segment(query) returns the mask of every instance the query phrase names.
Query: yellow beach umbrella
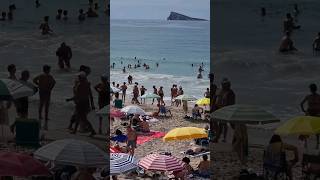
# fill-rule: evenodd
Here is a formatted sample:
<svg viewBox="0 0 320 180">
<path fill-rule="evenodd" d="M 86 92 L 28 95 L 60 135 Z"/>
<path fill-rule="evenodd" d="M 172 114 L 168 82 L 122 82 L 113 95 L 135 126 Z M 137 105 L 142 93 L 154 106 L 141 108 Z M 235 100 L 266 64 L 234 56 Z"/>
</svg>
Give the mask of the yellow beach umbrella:
<svg viewBox="0 0 320 180">
<path fill-rule="evenodd" d="M 210 105 L 210 98 L 200 98 L 202 99 L 198 99 L 196 102 L 196 104 L 201 105 L 205 105 L 203 106 L 208 105 Z"/>
<path fill-rule="evenodd" d="M 168 132 L 163 138 L 163 140 L 164 142 L 176 140 L 187 140 L 191 139 L 204 138 L 208 137 L 208 135 L 204 128 L 190 127 L 182 127 L 180 128 L 176 128 Z"/>
<path fill-rule="evenodd" d="M 275 130 L 275 133 L 281 135 L 311 135 L 320 133 L 320 117 L 304 116 L 300 116 L 289 120 L 283 124 Z"/>
</svg>

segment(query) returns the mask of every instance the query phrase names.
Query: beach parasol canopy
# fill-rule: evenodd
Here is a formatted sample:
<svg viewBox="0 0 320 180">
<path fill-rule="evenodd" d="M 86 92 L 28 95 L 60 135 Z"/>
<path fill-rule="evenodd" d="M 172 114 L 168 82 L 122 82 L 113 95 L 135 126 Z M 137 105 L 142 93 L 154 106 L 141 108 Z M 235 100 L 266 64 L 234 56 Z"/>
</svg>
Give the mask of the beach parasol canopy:
<svg viewBox="0 0 320 180">
<path fill-rule="evenodd" d="M 173 156 L 164 155 L 158 154 L 150 154 L 145 157 L 141 159 L 140 160 L 138 164 L 138 165 L 146 170 L 163 171 L 178 171 L 183 169 L 184 167 L 184 162 L 183 162 L 175 157 Z"/>
<path fill-rule="evenodd" d="M 110 93 L 116 93 L 121 91 L 121 90 L 115 87 L 111 86 L 110 87 Z"/>
<path fill-rule="evenodd" d="M 46 161 L 51 161 L 58 165 L 67 165 L 85 167 L 93 167 L 106 166 L 108 161 L 107 154 L 96 146 L 90 143 L 83 141 L 72 139 L 65 139 L 61 140 L 57 140 L 40 148 L 34 153 L 34 157 L 41 160 Z"/>
<path fill-rule="evenodd" d="M 252 105 L 248 105 L 239 104 L 235 105 L 226 106 L 222 108 L 217 110 L 211 114 L 211 117 L 216 121 L 220 121 L 233 123 L 254 124 L 265 124 L 277 122 L 281 121 L 272 114 L 266 111 L 262 108 L 257 106 Z"/>
<path fill-rule="evenodd" d="M 128 106 L 127 106 L 121 109 L 121 113 L 122 112 L 129 114 L 133 114 L 146 115 L 145 111 L 139 107 L 138 106 L 130 105 Z"/>
<path fill-rule="evenodd" d="M 131 155 L 130 154 L 118 153 L 111 153 L 110 158 L 110 175 L 118 175 L 120 174 L 129 172 L 137 169 L 138 160 Z"/>
<path fill-rule="evenodd" d="M 176 100 L 187 101 L 194 101 L 198 99 L 193 96 L 184 94 L 182 95 L 180 95 L 175 98 Z"/>
<path fill-rule="evenodd" d="M 149 99 L 160 98 L 160 96 L 156 94 L 152 93 L 149 93 L 145 94 L 139 97 L 140 98 L 145 99 Z"/>
<path fill-rule="evenodd" d="M 24 154 L 12 152 L 0 152 L 0 176 L 15 176 L 20 177 L 41 176 L 46 176 L 50 175 L 48 168 L 44 166 L 41 162 L 33 158 L 32 156 Z"/>
<path fill-rule="evenodd" d="M 196 104 L 203 106 L 210 105 L 210 98 L 200 98 L 202 99 L 198 99 L 196 102 Z"/>
<path fill-rule="evenodd" d="M 300 117 L 296 117 L 287 121 L 275 130 L 275 133 L 281 135 L 308 135 L 319 134 L 320 132 L 320 117 L 304 116 L 298 116 Z"/>
<path fill-rule="evenodd" d="M 36 93 L 36 89 L 35 87 L 30 85 L 31 84 L 25 84 L 16 80 L 6 79 L 0 79 L 0 100 L 8 100 L 15 99 L 23 97 L 31 96 L 35 94 Z"/>
<path fill-rule="evenodd" d="M 176 128 L 172 130 L 171 130 L 163 137 L 163 141 L 168 142 L 166 141 L 181 140 L 187 140 L 201 138 L 207 138 L 208 136 L 207 132 L 202 128 L 192 127 L 183 127 L 179 128 Z"/>
</svg>

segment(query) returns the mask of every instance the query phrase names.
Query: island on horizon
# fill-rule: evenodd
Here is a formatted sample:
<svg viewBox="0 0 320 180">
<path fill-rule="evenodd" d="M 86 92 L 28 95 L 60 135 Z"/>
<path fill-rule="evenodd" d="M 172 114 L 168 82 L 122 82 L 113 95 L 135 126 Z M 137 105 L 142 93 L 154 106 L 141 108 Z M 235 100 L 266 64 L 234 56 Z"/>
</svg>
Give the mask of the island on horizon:
<svg viewBox="0 0 320 180">
<path fill-rule="evenodd" d="M 169 17 L 167 17 L 167 20 L 177 20 L 192 21 L 208 21 L 205 19 L 195 18 L 191 17 L 175 12 L 172 11 L 172 13 L 171 11 Z"/>
</svg>

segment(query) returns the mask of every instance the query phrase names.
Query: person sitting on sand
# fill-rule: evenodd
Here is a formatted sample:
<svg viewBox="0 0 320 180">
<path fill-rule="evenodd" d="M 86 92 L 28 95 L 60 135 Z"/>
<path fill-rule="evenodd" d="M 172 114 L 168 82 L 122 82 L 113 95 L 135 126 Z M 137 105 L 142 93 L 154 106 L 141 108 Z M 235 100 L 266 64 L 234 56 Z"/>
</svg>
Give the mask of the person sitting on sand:
<svg viewBox="0 0 320 180">
<path fill-rule="evenodd" d="M 313 40 L 312 48 L 313 46 L 313 51 L 319 52 L 320 50 L 320 32 L 318 32 L 318 34 L 314 41 Z"/>
<path fill-rule="evenodd" d="M 203 160 L 199 163 L 197 167 L 199 168 L 195 171 L 195 174 L 200 175 L 198 176 L 206 178 L 210 177 L 210 161 L 208 161 L 208 157 L 205 153 L 204 155 L 202 155 Z"/>
<path fill-rule="evenodd" d="M 277 167 L 281 166 L 284 162 L 286 165 L 287 175 L 288 175 L 290 180 L 292 180 L 292 168 L 299 160 L 299 155 L 297 147 L 282 142 L 281 137 L 278 135 L 273 135 L 270 140 L 269 144 L 267 147 L 265 151 L 263 160 L 264 166 L 268 166 Z M 286 151 L 290 151 L 294 152 L 294 159 L 290 161 L 285 162 L 280 161 L 284 160 L 285 154 Z"/>
<path fill-rule="evenodd" d="M 94 176 L 92 175 L 95 173 L 96 169 L 94 168 L 89 168 L 79 167 L 78 171 L 75 173 L 73 175 L 71 179 L 72 180 L 95 180 Z"/>
<path fill-rule="evenodd" d="M 9 73 L 8 79 L 15 80 L 17 80 L 15 73 L 16 75 L 16 66 L 13 64 L 9 64 L 11 65 L 8 65 L 7 69 Z"/>
<path fill-rule="evenodd" d="M 186 177 L 194 172 L 194 170 L 190 164 L 190 159 L 188 157 L 184 157 L 182 160 L 183 163 L 184 161 L 184 166 L 183 170 L 177 171 L 173 171 L 173 173 L 172 173 L 175 177 L 175 178 L 183 180 L 187 178 Z"/>
<path fill-rule="evenodd" d="M 83 9 L 80 9 L 79 12 L 78 20 L 80 21 L 84 21 L 85 19 L 85 15 Z"/>
<path fill-rule="evenodd" d="M 48 130 L 48 123 L 49 117 L 48 117 L 50 101 L 52 89 L 53 89 L 56 83 L 55 79 L 53 77 L 50 73 L 50 66 L 46 65 L 44 65 L 43 68 L 43 74 L 41 74 L 37 76 L 33 79 L 33 83 L 37 85 L 39 89 L 40 104 L 39 107 L 39 120 L 43 119 L 42 118 L 42 114 L 43 106 L 45 109 L 45 120 L 44 129 L 47 130 Z"/>
<path fill-rule="evenodd" d="M 131 117 L 130 126 L 133 126 L 135 129 L 135 127 L 138 128 L 138 125 L 141 120 L 140 121 L 139 114 L 134 114 L 132 118 Z"/>
<path fill-rule="evenodd" d="M 60 68 L 60 69 L 64 69 L 65 65 L 69 70 L 71 68 L 70 61 L 72 57 L 72 51 L 69 45 L 68 47 L 64 41 L 57 50 L 56 52 L 56 56 L 58 56 L 58 64 Z"/>
<path fill-rule="evenodd" d="M 147 122 L 145 118 L 143 120 L 138 122 L 139 128 L 140 126 L 140 131 L 144 133 L 149 133 L 150 131 L 149 123 Z"/>
<path fill-rule="evenodd" d="M 7 13 L 6 12 L 2 12 L 1 16 L 0 21 L 5 21 L 6 19 Z"/>
<path fill-rule="evenodd" d="M 137 135 L 136 131 L 129 126 L 127 128 L 127 138 L 128 136 L 127 143 L 127 147 L 129 151 L 130 154 L 133 155 L 134 155 L 134 151 L 137 146 Z"/>
<path fill-rule="evenodd" d="M 87 12 L 87 16 L 90 17 L 98 17 L 98 14 L 90 7 Z"/>
<path fill-rule="evenodd" d="M 286 35 L 282 38 L 279 50 L 281 53 L 288 52 L 297 51 L 297 50 L 294 46 L 294 44 L 291 38 L 291 34 L 288 30 L 285 34 Z"/>
<path fill-rule="evenodd" d="M 44 18 L 44 22 L 40 25 L 39 29 L 43 30 L 42 31 L 42 35 L 45 35 L 53 33 L 53 32 L 49 26 L 48 22 L 49 20 L 49 16 L 45 16 Z"/>
<path fill-rule="evenodd" d="M 316 116 L 320 117 L 320 96 L 317 92 L 317 85 L 315 84 L 311 84 L 309 87 L 311 94 L 306 96 L 300 104 L 301 109 L 306 115 L 311 116 Z M 319 148 L 319 134 L 317 134 L 317 143 L 316 147 Z M 306 111 L 304 105 L 306 103 L 307 103 L 308 105 L 308 107 Z"/>
<path fill-rule="evenodd" d="M 165 117 L 167 113 L 171 114 L 169 115 L 172 116 L 171 110 L 166 108 L 164 101 L 163 103 L 158 104 L 160 103 L 157 104 L 158 108 L 158 114 L 160 114 L 160 113 L 165 115 Z"/>
<path fill-rule="evenodd" d="M 62 9 L 58 9 L 57 12 L 56 19 L 59 20 L 62 18 L 62 14 L 63 10 Z"/>
<path fill-rule="evenodd" d="M 194 119 L 201 118 L 201 114 L 204 112 L 203 108 L 198 106 L 198 104 L 195 104 L 193 109 L 192 110 L 192 118 Z"/>
</svg>

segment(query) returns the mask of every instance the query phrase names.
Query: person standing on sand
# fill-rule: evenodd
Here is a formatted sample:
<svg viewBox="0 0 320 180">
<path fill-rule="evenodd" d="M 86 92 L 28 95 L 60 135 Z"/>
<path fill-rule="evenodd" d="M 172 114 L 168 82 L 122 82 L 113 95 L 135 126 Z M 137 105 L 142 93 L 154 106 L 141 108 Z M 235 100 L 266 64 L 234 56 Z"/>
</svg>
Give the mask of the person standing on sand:
<svg viewBox="0 0 320 180">
<path fill-rule="evenodd" d="M 139 93 L 139 89 L 136 83 L 133 88 L 133 96 L 131 104 L 132 102 L 132 104 L 137 103 L 135 104 L 140 104 L 138 100 Z"/>
<path fill-rule="evenodd" d="M 126 97 L 126 93 L 127 87 L 126 82 L 123 82 L 123 85 L 121 86 L 122 94 L 122 100 L 124 104 L 125 102 Z"/>
<path fill-rule="evenodd" d="M 64 69 L 64 65 L 65 66 L 69 69 L 71 68 L 70 63 L 70 61 L 72 57 L 72 51 L 70 47 L 65 44 L 67 43 L 63 42 L 59 48 L 58 48 L 56 52 L 56 56 L 58 56 L 58 64 L 60 68 L 60 69 Z"/>
<path fill-rule="evenodd" d="M 158 102 L 159 103 L 164 103 L 164 98 L 163 100 L 164 96 L 164 93 L 163 88 L 161 85 L 158 91 L 158 96 L 159 94 L 160 98 Z"/>
<path fill-rule="evenodd" d="M 49 117 L 48 119 L 49 108 L 51 96 L 52 89 L 53 89 L 56 83 L 55 79 L 53 77 L 50 73 L 50 66 L 46 65 L 44 65 L 43 68 L 43 74 L 41 74 L 37 76 L 33 79 L 33 83 L 37 85 L 39 90 L 40 103 L 39 108 L 39 120 L 43 119 L 42 118 L 42 112 L 43 106 L 45 109 L 45 120 L 44 129 L 47 130 L 48 130 L 48 123 Z"/>
<path fill-rule="evenodd" d="M 311 94 L 306 96 L 300 104 L 301 109 L 306 115 L 311 116 L 315 116 L 320 117 L 320 96 L 317 92 L 317 85 L 315 84 L 310 84 L 309 87 Z M 318 150 L 319 146 L 319 134 L 316 135 L 317 139 L 317 143 L 316 147 Z M 308 105 L 308 107 L 306 111 L 304 105 L 306 103 L 307 103 Z"/>
<path fill-rule="evenodd" d="M 39 29 L 43 30 L 42 31 L 42 35 L 45 35 L 53 33 L 53 32 L 50 27 L 48 23 L 49 19 L 49 16 L 45 16 L 44 18 L 44 22 L 40 25 Z"/>
<path fill-rule="evenodd" d="M 129 85 L 132 84 L 133 78 L 130 74 L 128 77 L 128 83 Z"/>
<path fill-rule="evenodd" d="M 204 94 L 205 99 L 206 98 L 210 98 L 210 91 L 208 87 L 205 93 Z"/>
<path fill-rule="evenodd" d="M 108 85 L 108 81 L 107 77 L 103 76 L 101 76 L 101 82 L 94 87 L 95 89 L 98 93 L 98 101 L 99 109 L 101 109 L 107 105 L 108 103 L 107 101 L 108 97 L 107 88 L 109 88 Z M 99 134 L 102 134 L 102 116 L 100 116 L 99 119 Z"/>
<path fill-rule="evenodd" d="M 16 66 L 13 64 L 9 64 L 11 65 L 8 65 L 7 69 L 9 74 L 8 79 L 15 80 L 17 80 L 15 73 L 16 75 Z"/>
<path fill-rule="evenodd" d="M 146 93 L 144 92 L 147 91 L 147 89 L 142 85 L 140 89 L 140 96 L 142 96 Z M 142 100 L 141 98 L 141 102 L 142 104 Z M 144 102 L 145 104 L 145 100 L 144 98 Z"/>
<path fill-rule="evenodd" d="M 158 92 L 156 86 L 153 86 L 153 94 L 159 95 L 158 94 Z M 152 102 L 152 106 L 153 105 L 155 98 L 153 98 Z"/>
<path fill-rule="evenodd" d="M 90 84 L 87 79 L 86 74 L 85 72 L 80 72 L 79 77 L 79 81 L 74 91 L 75 95 L 74 98 L 76 105 L 76 119 L 74 131 L 73 130 L 72 134 L 76 134 L 79 124 L 80 123 L 89 125 L 88 126 L 88 128 L 91 132 L 90 136 L 94 136 L 96 133 L 91 124 L 87 119 L 87 116 L 90 111 L 90 109 L 95 109 L 93 101 L 93 99 Z"/>
<path fill-rule="evenodd" d="M 128 150 L 131 155 L 134 155 L 134 151 L 137 146 L 137 135 L 136 131 L 129 126 L 127 128 L 127 146 Z"/>
<path fill-rule="evenodd" d="M 235 95 L 232 89 L 231 88 L 231 82 L 227 79 L 225 77 L 221 83 L 222 88 L 219 94 L 218 93 L 216 104 L 217 102 L 217 109 L 227 106 L 236 104 L 235 103 Z M 221 135 L 222 132 L 223 134 L 223 142 L 226 142 L 226 138 L 228 129 L 228 127 L 227 123 L 223 122 L 220 122 L 219 125 L 218 133 L 217 134 L 216 141 L 218 141 Z"/>
</svg>

